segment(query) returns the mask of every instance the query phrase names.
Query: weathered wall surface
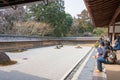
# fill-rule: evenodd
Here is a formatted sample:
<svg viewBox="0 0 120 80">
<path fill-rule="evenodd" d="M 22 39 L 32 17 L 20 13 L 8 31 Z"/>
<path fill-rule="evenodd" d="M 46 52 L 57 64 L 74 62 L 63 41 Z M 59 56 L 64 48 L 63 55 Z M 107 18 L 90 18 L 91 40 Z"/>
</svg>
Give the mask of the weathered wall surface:
<svg viewBox="0 0 120 80">
<path fill-rule="evenodd" d="M 57 43 L 57 41 L 52 42 L 54 41 L 29 41 L 27 42 L 0 42 L 0 51 L 6 51 L 19 50 L 31 48 L 41 47 L 46 46 L 56 45 Z"/>
<path fill-rule="evenodd" d="M 76 44 L 85 43 L 89 43 L 94 42 L 94 43 L 100 38 L 96 37 L 41 37 L 43 38 L 37 37 L 22 36 L 5 35 L 0 35 L 0 51 L 5 51 L 20 50 L 30 48 L 34 48 L 38 47 L 49 46 L 56 45 L 62 42 L 64 44 Z"/>
</svg>

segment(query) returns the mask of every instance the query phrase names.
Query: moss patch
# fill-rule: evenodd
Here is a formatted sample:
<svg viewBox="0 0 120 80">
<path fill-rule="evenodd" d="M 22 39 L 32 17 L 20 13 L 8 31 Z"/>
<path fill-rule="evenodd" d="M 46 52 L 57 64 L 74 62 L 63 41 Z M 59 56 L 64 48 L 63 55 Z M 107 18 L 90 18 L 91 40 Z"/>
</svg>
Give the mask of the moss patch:
<svg viewBox="0 0 120 80">
<path fill-rule="evenodd" d="M 17 63 L 17 61 L 11 60 L 13 61 L 8 61 L 1 63 L 0 62 L 0 66 L 5 66 L 12 65 Z"/>
<path fill-rule="evenodd" d="M 96 49 L 99 45 L 99 42 L 97 40 L 94 46 L 95 46 Z"/>
</svg>

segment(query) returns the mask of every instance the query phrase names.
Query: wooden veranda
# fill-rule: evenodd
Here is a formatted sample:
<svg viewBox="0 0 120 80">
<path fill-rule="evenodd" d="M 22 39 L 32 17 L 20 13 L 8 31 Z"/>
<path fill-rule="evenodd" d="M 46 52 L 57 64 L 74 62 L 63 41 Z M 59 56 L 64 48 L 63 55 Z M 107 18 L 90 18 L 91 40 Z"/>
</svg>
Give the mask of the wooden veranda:
<svg viewBox="0 0 120 80">
<path fill-rule="evenodd" d="M 120 33 L 120 22 L 119 24 L 120 20 L 120 0 L 84 0 L 85 4 L 92 19 L 93 23 L 96 27 L 107 27 L 108 29 L 108 35 L 112 34 L 112 40 L 114 40 L 115 33 L 118 34 Z"/>
<path fill-rule="evenodd" d="M 111 34 L 112 38 L 112 42 L 114 42 L 114 38 L 116 34 L 120 34 L 120 0 L 84 0 L 85 4 L 92 19 L 93 23 L 96 27 L 107 27 L 108 29 L 108 33 L 109 37 Z M 120 71 L 119 66 L 120 68 L 119 62 L 120 64 L 119 60 L 120 62 L 120 51 L 117 51 L 117 59 L 118 63 L 117 61 L 118 64 L 113 65 L 109 64 L 111 65 L 105 65 L 105 66 L 107 70 L 106 75 L 107 73 L 107 78 L 99 77 L 98 74 L 96 78 L 94 77 L 93 76 L 93 80 L 119 80 L 120 78 Z"/>
</svg>

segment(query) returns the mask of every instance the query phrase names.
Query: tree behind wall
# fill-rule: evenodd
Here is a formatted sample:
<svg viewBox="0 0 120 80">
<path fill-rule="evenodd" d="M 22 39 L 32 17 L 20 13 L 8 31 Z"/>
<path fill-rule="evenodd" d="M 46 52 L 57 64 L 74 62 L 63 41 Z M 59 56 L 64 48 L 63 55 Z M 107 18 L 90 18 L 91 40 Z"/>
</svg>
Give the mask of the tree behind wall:
<svg viewBox="0 0 120 80">
<path fill-rule="evenodd" d="M 68 32 L 70 27 L 68 26 L 70 26 L 70 22 L 68 23 L 66 22 L 68 22 L 67 18 L 68 18 L 64 10 L 64 1 L 62 0 L 55 0 L 55 2 L 50 2 L 47 6 L 43 4 L 37 4 L 33 5 L 30 7 L 28 8 L 30 9 L 27 16 L 29 16 L 29 19 L 35 20 L 35 21 L 48 23 L 54 28 L 53 32 L 53 36 L 58 36 L 56 37 L 62 36 L 66 36 L 66 35 Z M 72 21 L 72 16 L 71 19 Z M 71 23 L 72 25 L 72 22 Z"/>
<path fill-rule="evenodd" d="M 23 7 L 18 7 L 17 10 L 14 10 L 11 8 L 4 9 L 0 10 L 0 23 L 1 27 L 0 25 L 1 30 L 0 28 L 0 34 L 11 34 L 12 32 L 13 27 L 14 23 L 15 22 L 22 21 L 25 19 L 23 17 L 25 16 L 23 16 L 25 12 Z"/>
<path fill-rule="evenodd" d="M 80 27 L 79 26 L 80 29 L 79 30 L 81 33 L 86 32 L 92 32 L 94 27 L 91 21 L 91 18 L 89 16 L 88 11 L 84 9 L 78 16 L 79 25 Z"/>
<path fill-rule="evenodd" d="M 97 36 L 101 36 L 101 34 L 107 35 L 108 31 L 107 28 L 95 28 L 93 31 L 94 35 Z"/>
<path fill-rule="evenodd" d="M 87 32 L 88 33 L 92 33 L 92 32 L 94 28 L 94 26 L 93 26 L 90 18 L 87 10 L 83 10 L 79 15 L 78 13 L 78 18 L 74 18 L 72 26 L 70 30 L 71 37 L 72 36 L 82 36 L 85 34 L 82 34 Z"/>
<path fill-rule="evenodd" d="M 50 27 L 51 26 L 45 23 L 43 23 L 32 21 L 28 21 L 26 22 L 18 22 L 14 23 L 13 32 L 15 34 L 29 36 L 43 36 L 48 35 L 54 30 Z"/>
</svg>

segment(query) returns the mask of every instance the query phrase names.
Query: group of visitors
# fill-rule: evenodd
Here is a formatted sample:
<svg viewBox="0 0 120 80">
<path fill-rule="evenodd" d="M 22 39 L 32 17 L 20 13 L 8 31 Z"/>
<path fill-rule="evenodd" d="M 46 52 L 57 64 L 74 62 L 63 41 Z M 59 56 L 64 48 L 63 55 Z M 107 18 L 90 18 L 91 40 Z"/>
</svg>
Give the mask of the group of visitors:
<svg viewBox="0 0 120 80">
<path fill-rule="evenodd" d="M 97 66 L 97 70 L 98 68 L 97 72 L 102 72 L 103 70 L 102 63 L 107 64 L 113 64 L 117 62 L 116 50 L 120 50 L 120 37 L 118 36 L 115 41 L 115 43 L 113 47 L 111 45 L 110 41 L 105 40 L 101 37 L 99 40 L 99 45 L 97 49 L 97 53 L 95 57 L 96 58 Z"/>
</svg>

